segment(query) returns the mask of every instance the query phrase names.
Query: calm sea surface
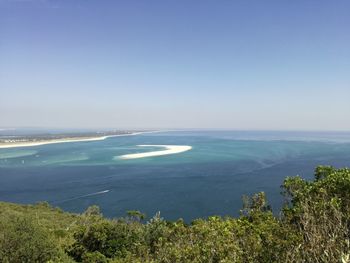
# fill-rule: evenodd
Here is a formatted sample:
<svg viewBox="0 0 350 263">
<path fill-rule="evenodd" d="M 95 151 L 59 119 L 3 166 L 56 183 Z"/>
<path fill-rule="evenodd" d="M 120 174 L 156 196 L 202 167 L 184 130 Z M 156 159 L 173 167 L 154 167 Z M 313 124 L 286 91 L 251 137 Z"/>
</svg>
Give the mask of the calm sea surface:
<svg viewBox="0 0 350 263">
<path fill-rule="evenodd" d="M 280 186 L 286 176 L 300 175 L 307 179 L 312 179 L 314 167 L 321 164 L 339 167 L 350 166 L 350 133 L 334 132 L 323 133 L 311 132 L 273 132 L 239 131 L 178 131 L 109 138 L 103 141 L 67 143 L 8 149 L 0 149 L 0 200 L 21 203 L 33 203 L 44 200 L 67 211 L 82 212 L 89 206 L 95 204 L 99 205 L 104 215 L 110 217 L 124 216 L 127 210 L 139 210 L 152 217 L 159 210 L 163 217 L 170 220 L 182 218 L 188 221 L 195 218 L 213 215 L 238 215 L 242 195 L 262 191 L 266 192 L 270 203 L 275 210 L 279 209 L 283 199 L 280 194 Z M 117 157 L 124 154 L 161 150 L 156 147 L 140 148 L 139 144 L 168 145 L 191 145 L 192 150 L 178 154 L 130 160 L 122 160 Z"/>
</svg>

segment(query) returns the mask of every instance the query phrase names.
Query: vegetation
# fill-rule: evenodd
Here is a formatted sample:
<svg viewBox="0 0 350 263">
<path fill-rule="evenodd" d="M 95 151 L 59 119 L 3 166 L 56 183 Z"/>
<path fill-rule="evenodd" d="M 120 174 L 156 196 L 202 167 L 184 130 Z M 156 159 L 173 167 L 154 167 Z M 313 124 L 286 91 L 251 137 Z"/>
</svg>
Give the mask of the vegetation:
<svg viewBox="0 0 350 263">
<path fill-rule="evenodd" d="M 297 176 L 286 178 L 282 186 L 282 190 L 286 203 L 279 215 L 275 216 L 268 204 L 264 192 L 243 199 L 243 206 L 239 218 L 213 216 L 205 220 L 200 218 L 187 225 L 183 220 L 168 222 L 161 218 L 159 213 L 145 223 L 145 215 L 137 211 L 128 211 L 126 218 L 105 219 L 96 205 L 91 207 L 81 215 L 67 213 L 57 208 L 50 207 L 46 202 L 35 205 L 19 205 L 7 203 L 0 203 L 0 262 L 160 262 L 165 263 L 184 262 L 332 262 L 349 263 L 350 257 L 350 169 L 337 169 L 327 166 L 316 167 L 314 181 L 307 181 Z"/>
</svg>

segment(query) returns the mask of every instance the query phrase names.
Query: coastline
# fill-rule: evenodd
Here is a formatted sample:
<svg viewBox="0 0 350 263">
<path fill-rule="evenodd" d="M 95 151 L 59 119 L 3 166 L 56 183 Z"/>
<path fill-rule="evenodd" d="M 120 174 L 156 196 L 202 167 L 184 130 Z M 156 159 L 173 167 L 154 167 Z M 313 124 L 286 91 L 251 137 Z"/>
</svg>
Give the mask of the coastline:
<svg viewBox="0 0 350 263">
<path fill-rule="evenodd" d="M 135 132 L 123 134 L 108 135 L 102 136 L 91 137 L 71 138 L 54 139 L 50 140 L 35 141 L 21 142 L 17 142 L 0 144 L 0 149 L 14 148 L 27 147 L 39 146 L 49 144 L 66 143 L 75 142 L 96 141 L 104 140 L 111 137 L 130 136 L 138 135 L 146 133 L 162 132 L 160 131 L 146 131 L 144 132 Z"/>
<path fill-rule="evenodd" d="M 123 160 L 132 159 L 136 159 L 149 157 L 153 157 L 167 155 L 179 153 L 191 150 L 193 146 L 183 145 L 138 145 L 136 146 L 143 147 L 161 147 L 165 148 L 165 150 L 161 150 L 149 152 L 142 153 L 124 154 L 126 155 L 117 156 L 118 159 L 125 159 Z"/>
</svg>

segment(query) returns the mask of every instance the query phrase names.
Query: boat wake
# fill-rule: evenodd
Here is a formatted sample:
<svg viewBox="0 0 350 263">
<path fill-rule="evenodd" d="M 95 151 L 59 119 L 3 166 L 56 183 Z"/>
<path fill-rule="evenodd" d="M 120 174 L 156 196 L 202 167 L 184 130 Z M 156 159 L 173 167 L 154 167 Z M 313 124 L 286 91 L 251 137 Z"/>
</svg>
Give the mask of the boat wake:
<svg viewBox="0 0 350 263">
<path fill-rule="evenodd" d="M 111 190 L 102 190 L 104 191 L 100 191 L 92 193 L 79 196 L 67 199 L 60 200 L 51 202 L 52 203 L 57 204 L 66 202 L 82 198 L 98 195 L 104 194 L 109 192 Z"/>
</svg>

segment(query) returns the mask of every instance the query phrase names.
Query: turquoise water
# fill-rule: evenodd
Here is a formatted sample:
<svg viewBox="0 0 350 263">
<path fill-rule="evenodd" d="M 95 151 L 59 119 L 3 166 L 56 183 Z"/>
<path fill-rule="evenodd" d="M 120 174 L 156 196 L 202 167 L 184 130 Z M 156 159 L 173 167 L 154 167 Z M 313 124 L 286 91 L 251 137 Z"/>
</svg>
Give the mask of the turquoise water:
<svg viewBox="0 0 350 263">
<path fill-rule="evenodd" d="M 106 216 L 113 217 L 125 215 L 125 211 L 137 209 L 152 217 L 158 210 L 167 219 L 183 218 L 188 221 L 194 218 L 212 215 L 237 215 L 240 208 L 242 195 L 265 191 L 273 208 L 278 209 L 283 201 L 280 195 L 280 186 L 286 176 L 300 175 L 311 180 L 314 167 L 319 164 L 332 165 L 339 167 L 350 166 L 350 133 L 282 132 L 225 131 L 179 131 L 144 134 L 133 136 L 115 137 L 100 141 L 66 143 L 7 149 L 0 149 L 0 200 L 22 203 L 33 203 L 43 200 L 69 211 L 82 212 L 90 205 L 95 204 L 99 205 Z M 193 150 L 177 154 L 130 160 L 121 160 L 118 156 L 131 153 L 157 151 L 159 147 L 140 148 L 139 144 L 168 145 L 191 145 Z"/>
</svg>

